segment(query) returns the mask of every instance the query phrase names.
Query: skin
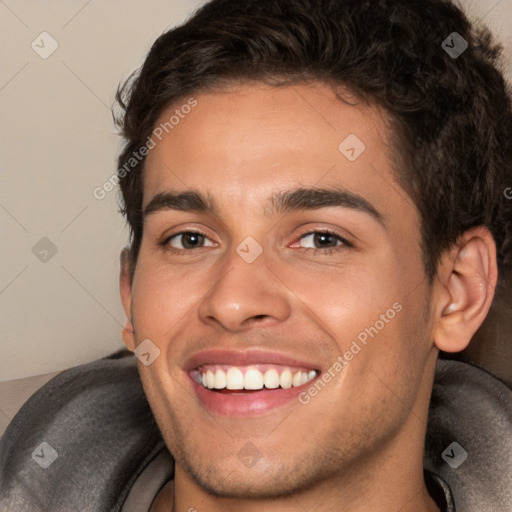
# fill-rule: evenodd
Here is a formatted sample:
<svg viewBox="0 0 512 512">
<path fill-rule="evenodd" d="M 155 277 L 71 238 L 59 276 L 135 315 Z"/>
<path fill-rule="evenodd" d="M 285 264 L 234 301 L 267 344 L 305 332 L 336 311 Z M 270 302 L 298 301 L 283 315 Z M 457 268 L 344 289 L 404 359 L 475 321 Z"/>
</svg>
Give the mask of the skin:
<svg viewBox="0 0 512 512">
<path fill-rule="evenodd" d="M 276 88 L 253 82 L 226 90 L 195 95 L 198 105 L 148 154 L 144 176 L 144 207 L 160 192 L 194 190 L 212 195 L 218 210 L 217 214 L 165 209 L 146 215 L 142 243 L 132 282 L 127 257 L 123 257 L 120 292 L 128 320 L 122 337 L 131 351 L 147 337 L 161 350 L 160 356 L 148 367 L 138 363 L 143 386 L 168 448 L 177 460 L 175 482 L 167 485 L 154 502 L 153 511 L 327 511 L 438 511 L 426 490 L 423 478 L 422 458 L 428 407 L 438 350 L 457 352 L 465 347 L 485 317 L 491 303 L 497 275 L 494 241 L 486 228 L 476 228 L 464 234 L 458 244 L 443 254 L 434 283 L 429 287 L 421 259 L 418 211 L 395 179 L 386 118 L 382 111 L 359 102 L 353 107 L 339 100 L 323 83 Z M 306 406 L 295 400 L 265 414 L 243 419 L 210 412 L 197 400 L 184 366 L 188 357 L 202 348 L 270 349 L 314 363 L 325 373 L 363 330 L 371 326 L 397 301 L 403 308 Z M 366 199 L 382 216 L 382 223 L 363 211 L 336 206 L 270 215 L 269 200 L 274 192 L 299 187 L 343 188 Z M 351 163 L 337 148 L 349 134 L 356 134 L 367 148 Z M 169 250 L 191 240 L 180 235 L 159 246 L 172 235 L 198 229 L 207 234 L 195 247 L 173 255 Z M 264 250 L 250 265 L 235 250 L 250 235 Z M 308 233 L 331 228 L 353 245 L 345 245 L 334 237 L 319 245 Z M 261 457 L 247 468 L 236 454 L 250 441 Z M 160 119 L 166 120 L 175 108 L 174 104 Z M 357 98 L 345 93 L 353 104 Z"/>
</svg>

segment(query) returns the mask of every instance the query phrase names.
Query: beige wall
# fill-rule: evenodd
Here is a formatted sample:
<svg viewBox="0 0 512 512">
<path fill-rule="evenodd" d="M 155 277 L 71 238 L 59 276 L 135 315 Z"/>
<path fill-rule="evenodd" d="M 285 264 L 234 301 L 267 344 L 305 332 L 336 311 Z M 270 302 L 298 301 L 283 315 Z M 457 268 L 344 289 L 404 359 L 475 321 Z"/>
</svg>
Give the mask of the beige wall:
<svg viewBox="0 0 512 512">
<path fill-rule="evenodd" d="M 0 381 L 56 371 L 104 356 L 122 347 L 120 332 L 124 319 L 117 290 L 118 254 L 128 238 L 122 218 L 117 212 L 117 192 L 110 192 L 103 201 L 93 198 L 92 189 L 102 185 L 115 170 L 114 160 L 120 145 L 109 113 L 117 83 L 141 63 L 152 41 L 165 29 L 182 21 L 202 0 L 102 1 L 71 0 L 24 1 L 8 0 L 0 3 L 0 43 L 2 59 L 0 70 L 1 123 L 0 128 L 0 227 L 2 231 L 0 275 Z M 512 0 L 470 0 L 462 2 L 478 17 L 482 18 L 499 32 L 507 50 L 509 71 L 512 67 Z M 44 60 L 36 51 L 46 57 L 54 44 L 48 36 L 37 37 L 47 31 L 58 44 L 57 50 Z"/>
<path fill-rule="evenodd" d="M 180 22 L 202 2 L 197 0 L 103 1 L 69 0 L 23 1 L 0 2 L 0 42 L 2 61 L 0 68 L 0 99 L 1 111 L 0 134 L 0 227 L 2 231 L 0 275 L 0 381 L 59 370 L 107 355 L 122 346 L 120 333 L 124 318 L 118 295 L 118 255 L 127 238 L 123 220 L 117 212 L 117 192 L 110 192 L 104 200 L 96 200 L 91 192 L 115 172 L 115 158 L 120 144 L 112 122 L 110 108 L 118 82 L 139 65 L 156 37 L 166 29 Z M 43 263 L 31 250 L 43 238 L 49 239 L 58 250 L 52 258 L 51 248 Z M 31 48 L 32 40 L 43 57 L 52 47 L 48 36 L 38 37 L 45 30 L 58 42 L 58 49 L 45 60 Z M 41 241 L 38 257 L 45 257 L 46 243 Z"/>
</svg>

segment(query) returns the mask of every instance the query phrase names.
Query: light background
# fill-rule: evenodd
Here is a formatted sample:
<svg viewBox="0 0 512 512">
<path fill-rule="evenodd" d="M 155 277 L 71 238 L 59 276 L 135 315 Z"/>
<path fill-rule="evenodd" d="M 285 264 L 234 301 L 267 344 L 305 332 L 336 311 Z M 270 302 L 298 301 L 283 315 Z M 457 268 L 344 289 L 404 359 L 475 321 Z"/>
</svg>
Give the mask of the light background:
<svg viewBox="0 0 512 512">
<path fill-rule="evenodd" d="M 0 255 L 0 381 L 54 372 L 105 356 L 123 347 L 120 334 L 124 319 L 118 292 L 119 251 L 127 242 L 127 231 L 118 209 L 117 189 L 99 201 L 91 194 L 94 188 L 102 185 L 116 171 L 115 160 L 121 144 L 112 121 L 110 109 L 118 83 L 141 64 L 152 42 L 165 30 L 183 21 L 204 0 L 159 0 L 141 1 L 0 0 L 0 48 L 2 59 L 0 69 L 0 228 L 2 232 Z M 461 3 L 475 17 L 483 20 L 495 31 L 506 48 L 509 80 L 512 68 L 512 0 L 465 0 Z M 43 262 L 31 250 L 45 236 L 57 247 L 57 253 Z M 47 32 L 58 42 L 58 49 L 45 60 L 30 47 L 34 39 L 42 52 L 48 50 L 50 41 L 40 42 L 41 32 Z"/>
</svg>

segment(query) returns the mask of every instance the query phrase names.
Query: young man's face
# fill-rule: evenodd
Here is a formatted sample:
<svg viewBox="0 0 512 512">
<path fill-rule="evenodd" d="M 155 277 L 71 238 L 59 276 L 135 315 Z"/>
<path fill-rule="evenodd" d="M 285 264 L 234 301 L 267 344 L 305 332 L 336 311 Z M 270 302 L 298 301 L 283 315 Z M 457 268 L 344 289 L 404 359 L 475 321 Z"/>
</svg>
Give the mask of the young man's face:
<svg viewBox="0 0 512 512">
<path fill-rule="evenodd" d="M 390 469 L 410 465 L 411 474 L 421 474 L 421 451 L 436 355 L 425 311 L 429 289 L 421 259 L 419 217 L 414 205 L 394 179 L 388 130 L 379 111 L 361 105 L 350 106 L 338 100 L 328 86 L 275 87 L 248 84 L 222 93 L 197 94 L 197 103 L 149 153 L 144 174 L 144 231 L 132 286 L 122 297 L 135 329 L 135 346 L 148 338 L 161 352 L 151 365 L 139 364 L 145 391 L 168 447 L 177 460 L 177 470 L 189 475 L 204 488 L 221 495 L 262 497 L 297 491 L 326 480 L 364 472 L 364 478 L 371 478 L 374 460 Z M 198 201 L 174 201 L 171 196 L 188 192 L 200 195 L 212 209 L 198 208 Z M 227 378 L 228 387 L 240 387 L 240 380 L 253 389 L 207 389 L 208 384 L 222 388 Z M 179 103 L 164 113 L 158 124 L 170 120 Z M 165 200 L 153 201 L 159 194 L 170 194 Z"/>
</svg>

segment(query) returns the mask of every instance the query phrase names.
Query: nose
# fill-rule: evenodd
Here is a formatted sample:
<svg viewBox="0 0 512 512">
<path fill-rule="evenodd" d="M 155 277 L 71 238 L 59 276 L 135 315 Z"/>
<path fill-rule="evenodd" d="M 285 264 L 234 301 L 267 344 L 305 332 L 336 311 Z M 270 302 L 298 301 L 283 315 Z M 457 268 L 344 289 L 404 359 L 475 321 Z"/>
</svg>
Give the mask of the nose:
<svg viewBox="0 0 512 512">
<path fill-rule="evenodd" d="M 284 321 L 290 316 L 291 310 L 290 298 L 288 289 L 270 269 L 263 253 L 255 262 L 247 263 L 235 252 L 226 263 L 224 273 L 207 295 L 203 299 L 199 307 L 199 315 L 202 321 L 232 332 L 237 332 L 249 329 L 255 325 L 269 327 Z"/>
</svg>

